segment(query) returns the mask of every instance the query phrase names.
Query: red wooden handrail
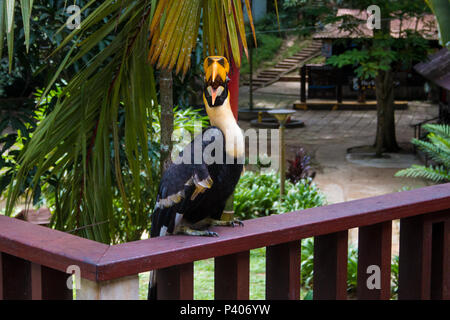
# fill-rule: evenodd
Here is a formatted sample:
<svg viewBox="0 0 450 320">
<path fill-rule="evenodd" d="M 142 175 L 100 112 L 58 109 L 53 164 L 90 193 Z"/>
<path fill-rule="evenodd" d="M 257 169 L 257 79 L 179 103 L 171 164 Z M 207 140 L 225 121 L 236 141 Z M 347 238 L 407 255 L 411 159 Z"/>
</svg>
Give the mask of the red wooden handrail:
<svg viewBox="0 0 450 320">
<path fill-rule="evenodd" d="M 429 213 L 435 213 L 450 209 L 450 183 L 413 190 L 336 204 L 278 215 L 274 215 L 245 221 L 245 227 L 228 228 L 218 227 L 213 230 L 219 232 L 219 237 L 208 238 L 204 237 L 180 236 L 163 237 L 110 246 L 81 238 L 76 236 L 0 215 L 0 251 L 47 267 L 65 272 L 68 265 L 78 265 L 81 270 L 81 276 L 89 280 L 100 281 L 109 280 L 150 270 L 185 264 L 193 261 L 241 252 L 256 248 L 286 243 L 310 237 L 345 231 L 351 228 L 372 225 L 388 221 Z"/>
</svg>

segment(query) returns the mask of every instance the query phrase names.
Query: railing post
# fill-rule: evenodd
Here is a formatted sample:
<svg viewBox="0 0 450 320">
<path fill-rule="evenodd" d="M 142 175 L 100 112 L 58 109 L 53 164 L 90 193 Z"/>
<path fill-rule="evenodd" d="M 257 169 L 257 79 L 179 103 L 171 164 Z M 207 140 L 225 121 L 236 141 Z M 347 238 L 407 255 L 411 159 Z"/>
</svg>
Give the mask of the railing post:
<svg viewBox="0 0 450 320">
<path fill-rule="evenodd" d="M 157 270 L 157 300 L 193 300 L 193 262 L 162 269 Z"/>
<path fill-rule="evenodd" d="M 347 298 L 347 270 L 348 248 L 348 230 L 314 237 L 314 263 L 313 286 L 313 299 L 322 300 L 328 299 L 337 300 L 342 300 Z"/>
<path fill-rule="evenodd" d="M 279 299 L 283 299 L 298 300 L 300 297 L 300 277 L 301 241 L 292 241 L 294 242 L 285 243 L 266 247 L 266 299 L 272 300 Z"/>
<path fill-rule="evenodd" d="M 215 259 L 215 269 L 214 273 L 215 277 L 215 286 L 214 284 L 215 299 L 220 300 L 245 300 L 249 299 L 249 251 L 245 251 L 234 254 L 217 257 Z"/>
<path fill-rule="evenodd" d="M 432 247 L 431 270 L 431 286 L 430 299 L 437 299 L 450 300 L 450 219 L 445 219 L 447 220 L 432 225 Z"/>
<path fill-rule="evenodd" d="M 3 266 L 2 257 L 3 253 L 1 251 L 0 254 L 0 300 L 4 300 L 3 287 L 3 280 L 4 276 L 3 271 Z"/>
<path fill-rule="evenodd" d="M 399 263 L 399 289 L 398 298 L 410 300 L 413 299 L 430 299 L 430 293 L 431 254 L 432 234 L 432 224 L 424 222 L 424 215 L 401 219 L 400 224 L 400 240 Z"/>
<path fill-rule="evenodd" d="M 2 262 L 3 284 L 3 299 L 8 300 L 26 300 L 31 299 L 31 271 L 30 262 L 14 256 L 2 252 Z"/>
<path fill-rule="evenodd" d="M 300 69 L 300 102 L 305 103 L 306 103 L 306 77 L 307 69 L 306 65 L 303 65 Z"/>
<path fill-rule="evenodd" d="M 27 299 L 38 300 L 68 300 L 72 299 L 72 291 L 68 289 L 66 283 L 68 275 L 66 273 L 24 260 L 14 256 L 3 253 L 0 253 L 0 300 L 23 300 Z"/>
<path fill-rule="evenodd" d="M 443 231 L 444 231 L 443 240 L 443 277 L 442 282 L 443 286 L 442 295 L 442 299 L 450 300 L 450 217 L 444 222 L 444 226 Z"/>
<path fill-rule="evenodd" d="M 67 285 L 67 280 L 70 275 L 64 272 L 46 267 L 47 266 L 41 266 L 42 272 L 42 296 L 44 300 L 73 300 L 73 293 L 72 289 L 69 289 Z"/>
<path fill-rule="evenodd" d="M 77 289 L 77 300 L 139 300 L 139 279 L 138 274 L 112 280 L 104 281 L 92 281 L 81 277 L 80 285 L 81 287 Z"/>
<path fill-rule="evenodd" d="M 42 300 L 43 296 L 42 295 L 42 270 L 41 265 L 35 263 L 31 263 L 31 299 L 34 300 Z"/>
<path fill-rule="evenodd" d="M 358 233 L 358 259 L 357 282 L 357 295 L 358 299 L 377 299 L 389 300 L 390 296 L 391 260 L 392 230 L 392 222 L 389 221 L 373 225 L 360 227 Z M 369 277 L 373 279 L 375 283 L 368 283 Z M 371 266 L 376 268 L 370 271 Z"/>
</svg>

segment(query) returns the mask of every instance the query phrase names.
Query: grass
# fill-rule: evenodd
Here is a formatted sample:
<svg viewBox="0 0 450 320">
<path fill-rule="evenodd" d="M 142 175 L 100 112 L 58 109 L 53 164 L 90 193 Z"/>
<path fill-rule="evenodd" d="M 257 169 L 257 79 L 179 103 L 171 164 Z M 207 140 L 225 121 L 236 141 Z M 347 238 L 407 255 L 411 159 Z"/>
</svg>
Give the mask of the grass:
<svg viewBox="0 0 450 320">
<path fill-rule="evenodd" d="M 258 48 L 254 49 L 253 60 L 253 73 L 256 74 L 260 71 L 274 66 L 281 61 L 299 52 L 311 44 L 311 40 L 306 40 L 296 36 L 282 39 L 278 34 L 275 33 L 271 34 L 257 34 Z M 242 76 L 248 76 L 250 71 L 248 61 L 245 57 L 242 61 L 241 69 L 240 71 Z"/>
<path fill-rule="evenodd" d="M 279 37 L 275 35 L 271 34 L 258 34 L 257 37 L 258 48 L 253 49 L 253 67 L 255 72 L 257 68 L 264 65 L 272 60 L 280 48 L 282 44 L 283 40 Z M 241 75 L 248 75 L 250 72 L 250 68 L 248 60 L 245 57 L 242 61 L 240 71 Z"/>
<path fill-rule="evenodd" d="M 325 57 L 320 55 L 321 56 L 317 56 L 308 61 L 308 64 L 324 64 L 326 60 L 326 58 Z"/>
<path fill-rule="evenodd" d="M 292 56 L 310 45 L 312 41 L 310 40 L 305 40 L 299 37 L 296 37 L 290 41 L 286 44 L 286 48 L 283 48 L 280 53 L 277 57 L 277 62 L 285 59 Z"/>
</svg>

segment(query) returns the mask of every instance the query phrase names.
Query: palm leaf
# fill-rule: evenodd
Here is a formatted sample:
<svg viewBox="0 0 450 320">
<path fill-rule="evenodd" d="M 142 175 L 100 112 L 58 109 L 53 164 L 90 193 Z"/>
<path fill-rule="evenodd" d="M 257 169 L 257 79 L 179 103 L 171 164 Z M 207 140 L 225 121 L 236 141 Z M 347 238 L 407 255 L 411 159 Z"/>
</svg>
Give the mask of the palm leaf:
<svg viewBox="0 0 450 320">
<path fill-rule="evenodd" d="M 448 18 L 450 14 L 450 2 L 447 0 L 424 0 L 432 10 L 436 17 L 438 23 L 438 27 L 440 32 L 440 38 L 443 46 L 450 48 L 450 22 Z"/>
<path fill-rule="evenodd" d="M 144 53 L 148 51 L 147 30 L 149 24 L 150 6 L 144 1 L 125 1 L 127 6 L 124 10 L 119 5 L 104 25 L 79 45 L 75 40 L 54 78 L 74 61 L 82 59 L 86 51 L 112 32 L 117 24 L 117 33 L 109 46 L 99 53 L 67 84 L 54 109 L 40 124 L 20 156 L 20 168 L 11 187 L 8 195 L 7 212 L 11 213 L 21 193 L 21 189 L 28 172 L 33 168 L 39 168 L 32 184 L 37 186 L 45 172 L 51 170 L 54 176 L 59 176 L 60 190 L 54 219 L 61 230 L 69 231 L 78 228 L 77 234 L 102 242 L 109 243 L 117 241 L 115 237 L 118 226 L 112 215 L 113 209 L 113 188 L 120 190 L 126 214 L 125 224 L 134 225 L 139 216 L 147 216 L 153 201 L 140 196 L 140 181 L 142 173 L 149 184 L 154 184 L 151 168 L 148 158 L 148 124 L 152 106 L 156 105 L 156 95 L 152 70 Z M 132 182 L 127 184 L 122 176 L 123 164 L 117 162 L 119 152 L 126 154 L 126 164 L 132 175 Z M 116 129 L 120 109 L 125 109 L 125 131 L 119 133 Z M 129 240 L 136 240 L 137 235 L 131 227 L 125 237 Z M 71 39 L 77 40 L 77 34 L 70 34 Z M 87 225 L 95 225 L 89 228 L 82 228 Z M 119 144 L 119 139 L 125 142 Z"/>
<path fill-rule="evenodd" d="M 170 70 L 176 67 L 176 74 L 182 71 L 185 75 L 190 65 L 190 53 L 195 47 L 200 19 L 203 19 L 203 33 L 204 47 L 209 55 L 225 55 L 229 59 L 233 59 L 236 65 L 240 67 L 241 46 L 246 54 L 248 50 L 245 36 L 245 28 L 241 1 L 233 0 L 196 0 L 192 1 L 182 0 L 180 1 L 159 1 L 154 13 L 153 19 L 150 25 L 150 31 L 151 45 L 148 56 L 152 64 L 156 64 L 158 68 L 166 68 Z M 252 29 L 254 34 L 253 21 L 251 17 L 251 12 L 246 0 L 246 5 L 248 10 Z"/>
<path fill-rule="evenodd" d="M 450 182 L 450 171 L 443 166 L 430 167 L 426 167 L 421 165 L 412 165 L 410 168 L 404 169 L 397 172 L 395 176 L 399 177 L 422 178 L 430 180 L 434 182 Z"/>
<path fill-rule="evenodd" d="M 30 189 L 25 191 L 31 198 L 39 191 L 42 184 L 54 183 L 54 212 L 52 220 L 57 228 L 64 231 L 73 231 L 81 236 L 106 243 L 118 242 L 118 232 L 126 225 L 124 238 L 128 241 L 139 239 L 143 227 L 148 226 L 148 215 L 154 204 L 158 178 L 155 174 L 158 163 L 149 159 L 149 137 L 152 133 L 153 107 L 157 106 L 154 74 L 149 61 L 161 68 L 173 69 L 185 75 L 191 63 L 191 54 L 196 45 L 202 18 L 204 31 L 203 38 L 205 50 L 210 54 L 223 54 L 240 66 L 240 49 L 247 51 L 242 5 L 240 0 L 185 0 L 181 1 L 155 0 L 140 1 L 134 0 L 105 0 L 81 20 L 81 29 L 74 29 L 52 54 L 67 52 L 63 60 L 42 96 L 48 93 L 63 71 L 75 63 L 84 61 L 84 66 L 64 87 L 53 110 L 39 125 L 19 157 L 19 169 L 9 187 L 6 212 L 10 215 L 22 193 L 29 171 L 36 170 Z M 5 0 L 0 5 L 0 35 L 6 34 L 10 66 L 13 52 L 15 0 Z M 20 0 L 27 44 L 29 41 L 29 23 L 33 0 Z M 87 55 L 99 42 L 111 36 L 112 40 L 104 49 L 88 60 Z M 248 0 L 245 1 L 254 36 L 254 29 Z M 92 0 L 80 10 L 85 13 L 96 1 Z M 125 122 L 123 130 L 119 129 L 118 121 Z M 3 47 L 0 36 L 0 53 Z"/>
<path fill-rule="evenodd" d="M 441 124 L 425 124 L 421 127 L 424 129 L 429 132 L 435 133 L 440 135 L 446 139 L 450 139 L 450 127 L 449 125 Z"/>
<path fill-rule="evenodd" d="M 446 125 L 432 124 L 427 124 L 422 127 L 429 132 L 427 136 L 428 141 L 416 139 L 412 139 L 412 143 L 425 153 L 438 165 L 426 167 L 419 165 L 413 165 L 409 168 L 401 170 L 394 175 L 397 176 L 401 176 L 417 178 L 423 178 L 437 182 L 445 182 L 450 181 L 450 126 Z"/>
<path fill-rule="evenodd" d="M 6 2 L 2 2 L 4 3 L 0 3 L 0 57 L 4 56 L 3 55 L 3 41 L 5 33 L 6 25 L 5 27 L 6 15 Z"/>
<path fill-rule="evenodd" d="M 427 136 L 428 141 L 421 140 L 417 139 L 413 139 L 412 142 L 414 144 L 421 150 L 427 154 L 432 160 L 439 164 L 443 164 L 445 167 L 450 168 L 450 126 L 446 125 L 434 124 L 427 124 L 422 127 L 429 132 Z"/>
</svg>

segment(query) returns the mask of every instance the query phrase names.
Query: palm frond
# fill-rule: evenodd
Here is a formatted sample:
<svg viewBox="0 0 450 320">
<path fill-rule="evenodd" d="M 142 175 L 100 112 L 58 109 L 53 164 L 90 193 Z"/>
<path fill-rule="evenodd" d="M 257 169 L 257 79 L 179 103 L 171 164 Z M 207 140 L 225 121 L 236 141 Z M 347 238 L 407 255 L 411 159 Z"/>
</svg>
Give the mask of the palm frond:
<svg viewBox="0 0 450 320">
<path fill-rule="evenodd" d="M 51 221 L 59 230 L 75 232 L 81 236 L 106 243 L 117 243 L 119 230 L 127 230 L 123 238 L 129 241 L 138 239 L 146 225 L 149 226 L 148 216 L 154 204 L 158 177 L 154 174 L 158 161 L 151 157 L 149 137 L 154 130 L 152 126 L 153 108 L 158 106 L 152 65 L 185 74 L 191 63 L 191 54 L 196 45 L 202 18 L 205 55 L 224 55 L 234 60 L 236 65 L 240 67 L 241 49 L 247 52 L 242 2 L 237 0 L 183 0 L 179 1 L 159 0 L 104 0 L 90 14 L 82 19 L 80 29 L 74 29 L 52 54 L 68 52 L 42 95 L 43 99 L 66 68 L 77 62 L 85 62 L 83 68 L 64 87 L 53 110 L 41 122 L 19 157 L 19 169 L 9 186 L 6 213 L 11 214 L 19 198 L 23 195 L 29 171 L 36 171 L 30 189 L 25 191 L 30 198 L 37 194 L 43 184 L 54 186 L 53 199 L 54 213 Z M 14 9 L 19 4 L 14 0 L 3 0 L 0 4 L 0 54 L 3 48 L 3 39 L 6 34 L 10 66 L 12 61 L 14 32 Z M 27 44 L 33 0 L 20 0 Z M 88 53 L 100 42 L 111 36 L 112 40 L 99 52 L 87 61 Z M 245 4 L 255 38 L 249 0 Z M 97 0 L 91 0 L 80 11 L 85 13 Z M 130 226 L 124 229 L 118 228 L 118 224 Z M 119 217 L 113 216 L 119 210 Z"/>
<path fill-rule="evenodd" d="M 413 165 L 409 168 L 398 171 L 395 175 L 397 177 L 423 178 L 437 183 L 440 182 L 450 182 L 450 171 L 443 166 L 430 167 L 426 167 L 421 165 Z"/>
<path fill-rule="evenodd" d="M 450 154 L 449 150 L 444 150 L 441 146 L 436 144 L 435 141 L 426 141 L 415 139 L 413 139 L 412 142 L 415 145 L 421 150 L 425 153 L 434 161 L 441 164 L 446 164 L 444 165 L 449 166 L 450 162 Z"/>
<path fill-rule="evenodd" d="M 0 57 L 2 57 L 4 44 L 4 37 L 6 33 L 6 35 L 8 50 L 9 64 L 10 72 L 12 68 L 12 62 L 14 46 L 15 22 L 15 9 L 17 5 L 16 0 L 3 0 L 0 4 Z M 29 47 L 30 33 L 30 21 L 32 10 L 34 0 L 20 0 L 21 13 L 23 20 L 23 31 L 25 36 L 25 40 L 26 50 L 28 51 Z"/>
<path fill-rule="evenodd" d="M 434 124 L 427 124 L 422 127 L 429 132 L 427 136 L 428 141 L 416 139 L 412 139 L 412 143 L 429 156 L 432 160 L 438 164 L 443 164 L 445 167 L 450 168 L 450 126 L 446 125 Z"/>
<path fill-rule="evenodd" d="M 450 126 L 445 124 L 432 124 L 428 123 L 423 125 L 422 128 L 429 132 L 434 133 L 438 135 L 440 135 L 444 138 L 448 140 L 450 139 Z"/>
<path fill-rule="evenodd" d="M 190 53 L 195 48 L 197 36 L 199 32 L 198 27 L 201 19 L 203 19 L 203 38 L 205 54 L 212 55 L 223 55 L 229 58 L 233 58 L 237 66 L 240 67 L 241 55 L 241 47 L 247 56 L 248 51 L 245 33 L 245 26 L 243 16 L 242 2 L 237 0 L 186 0 L 174 1 L 160 0 L 157 5 L 150 27 L 151 46 L 148 55 L 152 64 L 157 64 L 157 67 L 172 70 L 176 65 L 176 73 L 186 73 L 190 65 Z M 244 1 L 249 13 L 251 27 L 254 32 L 249 1 Z"/>
<path fill-rule="evenodd" d="M 125 0 L 121 2 L 107 0 L 113 9 L 105 24 L 80 44 L 75 39 L 84 30 L 76 31 L 69 36 L 74 40 L 73 50 L 69 51 L 58 72 L 82 57 L 85 52 L 117 28 L 117 33 L 108 47 L 96 55 L 65 87 L 54 109 L 40 124 L 20 157 L 20 168 L 10 189 L 7 204 L 7 213 L 11 213 L 21 193 L 21 187 L 29 171 L 36 167 L 37 172 L 32 185 L 37 186 L 47 170 L 59 178 L 58 203 L 53 221 L 62 230 L 68 231 L 88 225 L 95 225 L 90 228 L 81 229 L 78 233 L 83 236 L 106 243 L 114 242 L 115 231 L 112 222 L 114 185 L 120 190 L 126 218 L 123 223 L 133 225 L 140 216 L 147 216 L 152 206 L 152 197 L 142 198 L 140 184 L 143 180 L 151 186 L 155 184 L 148 155 L 148 125 L 151 121 L 151 110 L 156 104 L 156 93 L 152 67 L 148 63 L 146 53 L 149 48 L 147 39 L 150 11 L 149 2 Z M 125 131 L 120 133 L 116 130 L 120 113 L 124 113 Z M 124 187 L 123 170 L 132 175 L 132 183 Z M 117 163 L 120 151 L 126 155 L 126 163 Z M 129 240 L 135 239 L 139 232 L 131 233 L 124 236 Z M 103 15 L 98 7 L 92 14 Z"/>
</svg>

